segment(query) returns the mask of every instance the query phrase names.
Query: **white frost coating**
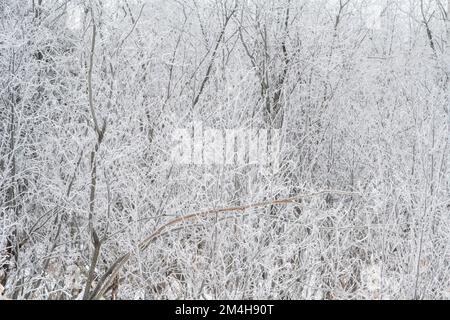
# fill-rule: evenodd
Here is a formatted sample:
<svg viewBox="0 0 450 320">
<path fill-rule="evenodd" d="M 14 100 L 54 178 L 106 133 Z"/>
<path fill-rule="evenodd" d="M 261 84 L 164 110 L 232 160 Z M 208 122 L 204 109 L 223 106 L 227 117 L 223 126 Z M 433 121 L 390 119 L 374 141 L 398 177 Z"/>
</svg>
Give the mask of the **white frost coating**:
<svg viewBox="0 0 450 320">
<path fill-rule="evenodd" d="M 66 22 L 66 27 L 72 31 L 79 31 L 82 27 L 82 20 L 83 10 L 81 6 L 76 4 L 72 4 L 70 1 L 68 4 Z"/>
<path fill-rule="evenodd" d="M 66 0 L 23 1 L 2 0 L 0 6 L 0 271 L 0 299 L 445 299 L 449 299 L 450 267 L 448 252 L 450 241 L 450 90 L 450 0 L 266 0 L 262 1 Z"/>
</svg>

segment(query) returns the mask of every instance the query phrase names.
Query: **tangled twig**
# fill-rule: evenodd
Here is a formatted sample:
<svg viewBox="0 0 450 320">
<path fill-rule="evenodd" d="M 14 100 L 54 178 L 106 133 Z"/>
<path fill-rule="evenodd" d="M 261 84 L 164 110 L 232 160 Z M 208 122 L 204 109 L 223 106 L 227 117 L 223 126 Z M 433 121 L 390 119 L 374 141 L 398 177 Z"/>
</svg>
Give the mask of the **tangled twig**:
<svg viewBox="0 0 450 320">
<path fill-rule="evenodd" d="M 354 192 L 334 190 L 324 190 L 316 192 L 301 194 L 288 198 L 272 200 L 249 204 L 241 206 L 229 207 L 215 209 L 211 209 L 181 216 L 171 220 L 160 227 L 139 243 L 139 249 L 142 251 L 146 250 L 150 244 L 160 236 L 164 234 L 163 232 L 170 226 L 184 222 L 192 221 L 196 219 L 210 215 L 233 212 L 240 211 L 244 211 L 250 209 L 265 207 L 273 205 L 281 205 L 294 203 L 301 199 L 315 196 L 323 194 L 352 195 L 359 195 L 359 192 Z M 123 255 L 118 259 L 114 263 L 102 277 L 98 283 L 90 299 L 97 299 L 106 293 L 111 287 L 111 283 L 117 275 L 119 270 L 130 258 L 132 254 L 131 252 Z"/>
</svg>

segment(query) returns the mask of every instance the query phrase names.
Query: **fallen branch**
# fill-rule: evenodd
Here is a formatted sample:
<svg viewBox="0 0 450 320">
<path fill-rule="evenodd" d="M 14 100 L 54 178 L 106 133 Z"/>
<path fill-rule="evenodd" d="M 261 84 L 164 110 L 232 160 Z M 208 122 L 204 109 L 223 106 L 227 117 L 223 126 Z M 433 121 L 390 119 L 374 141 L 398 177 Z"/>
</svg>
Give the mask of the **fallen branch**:
<svg viewBox="0 0 450 320">
<path fill-rule="evenodd" d="M 163 225 L 142 241 L 141 241 L 138 248 L 142 251 L 146 250 L 150 244 L 163 234 L 163 232 L 169 227 L 176 224 L 184 222 L 192 221 L 198 218 L 210 215 L 240 211 L 244 211 L 250 209 L 266 207 L 272 205 L 281 205 L 294 203 L 301 199 L 315 196 L 323 194 L 352 195 L 359 195 L 359 193 L 355 192 L 332 190 L 324 190 L 305 194 L 299 194 L 293 197 L 281 199 L 265 201 L 241 206 L 220 208 L 218 209 L 211 209 L 181 216 L 171 220 Z M 107 292 L 114 277 L 110 275 L 116 276 L 120 268 L 128 261 L 132 254 L 131 252 L 128 253 L 123 255 L 118 259 L 114 263 L 102 277 L 98 283 L 90 299 L 98 299 Z"/>
</svg>

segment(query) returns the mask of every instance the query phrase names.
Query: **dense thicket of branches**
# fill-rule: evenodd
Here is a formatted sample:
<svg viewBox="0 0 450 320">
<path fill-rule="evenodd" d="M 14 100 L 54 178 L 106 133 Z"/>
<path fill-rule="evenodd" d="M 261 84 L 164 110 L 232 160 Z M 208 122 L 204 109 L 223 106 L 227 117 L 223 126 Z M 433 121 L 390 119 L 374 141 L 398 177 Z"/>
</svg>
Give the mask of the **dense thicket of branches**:
<svg viewBox="0 0 450 320">
<path fill-rule="evenodd" d="M 444 0 L 281 0 L 0 0 L 0 282 L 4 297 L 12 299 L 116 299 L 207 298 L 354 299 L 417 298 L 448 299 L 450 295 L 450 147 L 450 1 Z M 179 164 L 171 156 L 175 128 L 191 128 L 194 121 L 213 129 L 277 129 L 280 133 L 279 166 Z"/>
</svg>

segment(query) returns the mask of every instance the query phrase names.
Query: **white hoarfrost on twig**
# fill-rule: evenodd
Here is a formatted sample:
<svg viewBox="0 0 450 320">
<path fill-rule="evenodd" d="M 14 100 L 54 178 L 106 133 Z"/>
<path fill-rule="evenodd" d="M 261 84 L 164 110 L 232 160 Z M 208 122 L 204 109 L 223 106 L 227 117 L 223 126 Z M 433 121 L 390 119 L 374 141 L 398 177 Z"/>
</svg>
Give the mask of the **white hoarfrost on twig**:
<svg viewBox="0 0 450 320">
<path fill-rule="evenodd" d="M 446 0 L 352 0 L 170 1 L 156 0 L 122 1 L 78 0 L 64 4 L 59 0 L 31 1 L 1 0 L 0 5 L 0 233 L 0 299 L 449 299 L 450 267 L 448 252 L 450 241 L 450 2 Z"/>
</svg>

